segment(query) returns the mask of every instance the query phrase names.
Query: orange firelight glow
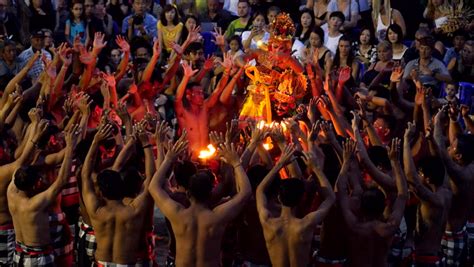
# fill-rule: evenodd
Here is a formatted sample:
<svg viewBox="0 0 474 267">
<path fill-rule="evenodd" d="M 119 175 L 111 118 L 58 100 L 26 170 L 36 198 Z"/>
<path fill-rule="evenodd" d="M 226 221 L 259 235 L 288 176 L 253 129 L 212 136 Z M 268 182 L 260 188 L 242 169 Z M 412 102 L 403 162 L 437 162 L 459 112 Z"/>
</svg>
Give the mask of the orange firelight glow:
<svg viewBox="0 0 474 267">
<path fill-rule="evenodd" d="M 215 155 L 216 151 L 215 147 L 211 144 L 209 144 L 206 149 L 200 151 L 199 154 L 198 158 L 203 159 L 207 159 L 213 157 Z"/>
</svg>

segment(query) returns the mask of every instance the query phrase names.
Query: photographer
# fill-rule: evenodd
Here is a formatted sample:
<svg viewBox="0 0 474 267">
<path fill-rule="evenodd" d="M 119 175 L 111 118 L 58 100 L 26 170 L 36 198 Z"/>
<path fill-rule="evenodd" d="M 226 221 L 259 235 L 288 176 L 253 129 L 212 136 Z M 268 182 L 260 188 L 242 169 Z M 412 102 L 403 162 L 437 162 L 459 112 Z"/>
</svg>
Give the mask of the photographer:
<svg viewBox="0 0 474 267">
<path fill-rule="evenodd" d="M 132 4 L 133 14 L 126 17 L 123 21 L 122 34 L 127 36 L 129 40 L 136 36 L 147 36 L 152 38 L 157 36 L 157 21 L 155 17 L 154 17 L 146 11 L 146 1 L 142 0 L 134 0 Z"/>
</svg>

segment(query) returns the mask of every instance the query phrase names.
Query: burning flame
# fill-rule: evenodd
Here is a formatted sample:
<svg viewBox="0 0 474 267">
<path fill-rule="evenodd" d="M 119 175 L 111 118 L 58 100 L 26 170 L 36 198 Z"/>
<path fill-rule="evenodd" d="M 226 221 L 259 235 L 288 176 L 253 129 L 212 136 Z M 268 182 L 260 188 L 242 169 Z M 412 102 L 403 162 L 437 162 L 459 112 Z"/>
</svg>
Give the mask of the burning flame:
<svg viewBox="0 0 474 267">
<path fill-rule="evenodd" d="M 216 151 L 215 147 L 211 144 L 209 144 L 206 149 L 200 151 L 199 154 L 198 158 L 203 159 L 207 159 L 213 157 L 215 155 Z"/>
<path fill-rule="evenodd" d="M 271 150 L 273 148 L 273 144 L 271 142 L 267 142 L 263 144 L 263 148 L 266 150 Z"/>
</svg>

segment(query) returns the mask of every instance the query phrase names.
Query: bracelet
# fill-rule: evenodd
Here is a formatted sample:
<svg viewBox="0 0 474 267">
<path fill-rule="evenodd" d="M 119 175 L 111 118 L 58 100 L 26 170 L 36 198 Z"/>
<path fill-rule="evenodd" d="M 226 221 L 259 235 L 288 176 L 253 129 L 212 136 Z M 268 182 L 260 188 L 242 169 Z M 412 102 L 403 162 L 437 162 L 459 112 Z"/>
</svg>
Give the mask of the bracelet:
<svg viewBox="0 0 474 267">
<path fill-rule="evenodd" d="M 240 163 L 235 166 L 232 167 L 235 169 L 239 167 L 243 165 Z"/>
<path fill-rule="evenodd" d="M 154 147 L 150 144 L 144 146 L 141 148 L 145 149 L 150 147 Z"/>
</svg>

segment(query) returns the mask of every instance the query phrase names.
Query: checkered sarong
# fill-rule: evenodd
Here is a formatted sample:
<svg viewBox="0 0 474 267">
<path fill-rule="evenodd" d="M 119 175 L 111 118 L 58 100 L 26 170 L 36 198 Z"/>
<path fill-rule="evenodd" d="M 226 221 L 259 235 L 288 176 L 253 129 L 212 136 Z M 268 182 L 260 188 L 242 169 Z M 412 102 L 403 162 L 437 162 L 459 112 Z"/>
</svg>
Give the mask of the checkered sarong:
<svg viewBox="0 0 474 267">
<path fill-rule="evenodd" d="M 87 256 L 88 256 L 92 259 L 93 259 L 95 255 L 94 255 L 97 248 L 97 244 L 94 231 L 91 225 L 86 224 L 80 217 L 79 222 L 79 239 L 83 239 L 85 242 L 85 248 Z"/>
<path fill-rule="evenodd" d="M 97 261 L 95 265 L 97 267 L 145 267 L 150 266 L 147 264 L 140 263 L 132 264 L 119 264 L 107 262 L 99 261 Z"/>
<path fill-rule="evenodd" d="M 317 263 L 316 266 L 344 266 L 346 259 L 328 259 L 319 255 L 318 256 L 319 250 L 314 256 L 315 262 Z"/>
<path fill-rule="evenodd" d="M 10 266 L 13 262 L 13 258 L 15 247 L 15 234 L 14 229 L 12 224 L 10 224 L 6 225 L 0 226 L 0 266 Z"/>
<path fill-rule="evenodd" d="M 55 266 L 54 262 L 54 258 L 53 249 L 51 246 L 45 247 L 32 247 L 25 245 L 20 242 L 16 242 L 16 247 L 15 249 L 13 266 L 16 267 L 53 267 Z"/>
<path fill-rule="evenodd" d="M 468 262 L 474 262 L 474 220 L 472 219 L 468 221 L 466 225 L 467 239 L 467 250 Z"/>
<path fill-rule="evenodd" d="M 66 217 L 64 213 L 57 213 L 55 214 L 49 214 L 50 233 L 52 245 L 54 250 L 55 256 L 67 255 L 73 252 L 73 240 L 69 226 L 67 222 Z"/>
<path fill-rule="evenodd" d="M 448 266 L 460 266 L 461 262 L 461 257 L 466 247 L 467 237 L 466 226 L 461 231 L 454 233 L 446 230 L 441 241 L 441 245 L 444 256 L 446 258 L 446 262 Z"/>
</svg>

